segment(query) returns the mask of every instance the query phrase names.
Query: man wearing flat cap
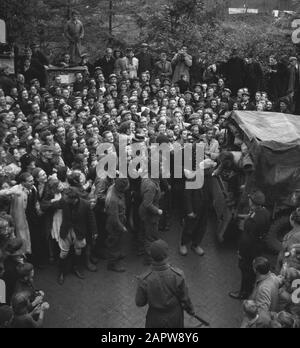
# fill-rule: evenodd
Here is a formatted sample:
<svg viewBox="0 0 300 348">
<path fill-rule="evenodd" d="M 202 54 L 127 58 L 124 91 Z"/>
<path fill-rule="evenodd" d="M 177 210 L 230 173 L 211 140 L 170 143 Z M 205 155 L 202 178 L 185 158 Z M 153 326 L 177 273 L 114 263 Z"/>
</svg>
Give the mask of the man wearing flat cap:
<svg viewBox="0 0 300 348">
<path fill-rule="evenodd" d="M 168 260 L 168 244 L 162 240 L 157 240 L 150 246 L 150 253 L 153 261 L 151 270 L 140 278 L 136 294 L 136 305 L 139 307 L 149 306 L 146 321 L 146 328 L 184 328 L 184 311 L 191 315 L 194 315 L 194 309 L 188 293 L 188 289 L 185 280 L 184 273 L 180 270 L 169 265 Z"/>
<path fill-rule="evenodd" d="M 173 74 L 173 70 L 171 62 L 167 60 L 167 53 L 163 52 L 162 52 L 160 56 L 160 60 L 155 64 L 154 76 L 159 78 L 162 79 L 167 79 L 165 78 L 171 79 Z"/>
<path fill-rule="evenodd" d="M 250 93 L 248 91 L 244 91 L 242 95 L 242 101 L 240 105 L 240 110 L 247 111 L 255 111 L 256 109 L 255 105 L 251 102 L 250 101 Z"/>
<path fill-rule="evenodd" d="M 262 255 L 264 240 L 269 231 L 271 223 L 271 216 L 268 210 L 264 207 L 266 203 L 266 199 L 264 193 L 260 191 L 256 191 L 249 195 L 249 199 L 250 213 L 246 218 L 243 231 L 239 243 L 239 266 L 242 276 L 240 291 L 230 293 L 229 296 L 234 299 L 240 300 L 244 299 L 248 299 L 251 294 L 252 293 L 255 281 L 255 276 L 252 265 L 254 260 Z"/>
<path fill-rule="evenodd" d="M 290 60 L 289 79 L 288 92 L 289 96 L 293 98 L 294 104 L 294 110 L 295 114 L 300 115 L 300 66 L 297 58 L 295 57 L 291 57 Z"/>
</svg>

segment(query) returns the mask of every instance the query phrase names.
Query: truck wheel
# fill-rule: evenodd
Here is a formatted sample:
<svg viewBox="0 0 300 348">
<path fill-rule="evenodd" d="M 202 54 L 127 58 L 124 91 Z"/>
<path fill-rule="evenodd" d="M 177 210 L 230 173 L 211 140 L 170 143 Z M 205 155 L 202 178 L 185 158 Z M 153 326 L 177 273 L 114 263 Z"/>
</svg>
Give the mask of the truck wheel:
<svg viewBox="0 0 300 348">
<path fill-rule="evenodd" d="M 266 245 L 269 251 L 277 255 L 282 249 L 282 242 L 285 235 L 290 232 L 291 228 L 290 221 L 290 216 L 283 216 L 274 221 L 266 238 Z"/>
</svg>

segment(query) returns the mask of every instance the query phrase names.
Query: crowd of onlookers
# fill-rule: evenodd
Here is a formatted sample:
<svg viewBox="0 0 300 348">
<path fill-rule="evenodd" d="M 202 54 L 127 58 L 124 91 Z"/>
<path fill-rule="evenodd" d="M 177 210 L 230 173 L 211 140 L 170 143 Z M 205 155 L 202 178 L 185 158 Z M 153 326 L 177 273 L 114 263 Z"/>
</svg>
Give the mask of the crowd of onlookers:
<svg viewBox="0 0 300 348">
<path fill-rule="evenodd" d="M 60 75 L 50 81 L 47 71 L 51 63 L 35 44 L 24 50 L 24 55 L 16 57 L 16 74 L 11 76 L 8 68 L 3 68 L 0 75 L 0 279 L 0 323 L 12 327 L 38 327 L 42 325 L 44 313 L 50 306 L 44 301 L 45 294 L 34 287 L 34 266 L 41 269 L 57 262 L 59 270 L 58 283 L 63 284 L 68 270 L 72 269 L 80 279 L 84 279 L 83 266 L 96 273 L 98 260 L 106 257 L 109 271 L 124 272 L 122 249 L 122 235 L 130 229 L 135 237 L 137 254 L 144 256 L 145 263 L 149 265 L 149 245 L 158 238 L 159 230 L 168 229 L 168 216 L 173 208 L 178 209 L 182 218 L 186 220 L 180 251 L 183 256 L 187 254 L 187 244 L 192 242 L 194 252 L 201 257 L 204 253 L 200 245 L 204 232 L 196 230 L 205 224 L 204 212 L 209 198 L 204 191 L 192 197 L 184 190 L 184 182 L 188 178 L 167 180 L 107 178 L 97 168 L 99 157 L 97 150 L 100 144 L 111 144 L 111 151 L 118 151 L 119 138 L 126 139 L 129 159 L 131 144 L 140 143 L 147 148 L 153 143 L 180 144 L 183 150 L 186 144 L 202 142 L 205 146 L 205 159 L 215 161 L 226 144 L 224 123 L 232 110 L 255 110 L 268 112 L 299 113 L 300 89 L 299 63 L 295 56 L 286 61 L 270 56 L 268 72 L 253 58 L 241 59 L 236 50 L 226 63 L 207 62 L 203 51 L 196 56 L 189 55 L 187 47 L 182 47 L 173 58 L 163 51 L 158 58 L 152 55 L 147 44 L 143 44 L 138 55 L 130 47 L 124 54 L 119 50 L 107 49 L 105 55 L 92 64 L 87 54 L 83 54 L 79 65 L 85 68 L 83 72 L 77 72 L 73 84 L 63 84 Z M 272 309 L 262 308 L 256 300 L 244 303 L 248 326 L 257 326 Z M 284 285 L 280 292 L 281 297 L 286 299 L 283 309 L 293 313 L 290 298 L 293 280 L 297 278 L 296 270 L 288 268 L 280 280 Z M 292 316 L 283 311 L 270 319 L 274 327 L 292 326 Z M 257 271 L 261 278 L 273 280 L 268 263 L 258 259 Z M 68 53 L 54 65 L 67 69 L 74 66 Z M 299 217 L 296 213 L 295 222 L 299 231 Z"/>
</svg>

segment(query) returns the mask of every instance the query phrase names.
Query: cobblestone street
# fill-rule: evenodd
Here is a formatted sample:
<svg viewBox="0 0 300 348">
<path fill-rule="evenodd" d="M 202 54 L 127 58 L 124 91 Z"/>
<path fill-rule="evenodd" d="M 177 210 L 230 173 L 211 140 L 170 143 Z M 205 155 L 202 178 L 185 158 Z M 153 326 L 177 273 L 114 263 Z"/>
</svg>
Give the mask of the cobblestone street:
<svg viewBox="0 0 300 348">
<path fill-rule="evenodd" d="M 142 264 L 142 260 L 134 256 L 134 252 L 130 248 L 130 239 L 128 235 L 125 241 L 128 256 L 126 260 L 127 273 L 119 275 L 107 271 L 105 262 L 101 261 L 98 273 L 94 274 L 86 272 L 87 279 L 81 282 L 71 274 L 67 277 L 65 285 L 61 287 L 56 283 L 57 271 L 55 267 L 40 272 L 37 277 L 37 285 L 46 292 L 51 308 L 46 317 L 45 327 L 58 328 L 140 328 L 144 326 L 146 309 L 140 309 L 136 307 L 134 302 L 136 283 L 136 276 L 144 273 L 147 269 Z M 172 264 L 184 270 L 192 299 L 199 315 L 211 323 L 212 328 L 234 328 L 240 326 L 241 316 L 241 304 L 232 300 L 228 297 L 228 292 L 239 288 L 239 275 L 235 250 L 224 246 L 217 246 L 214 237 L 213 224 L 211 220 L 203 245 L 207 255 L 203 258 L 199 258 L 191 252 L 188 257 L 182 258 L 178 253 L 178 243 L 180 231 L 179 222 L 174 219 L 171 228 L 164 236 L 170 245 L 171 253 L 170 259 Z"/>
</svg>

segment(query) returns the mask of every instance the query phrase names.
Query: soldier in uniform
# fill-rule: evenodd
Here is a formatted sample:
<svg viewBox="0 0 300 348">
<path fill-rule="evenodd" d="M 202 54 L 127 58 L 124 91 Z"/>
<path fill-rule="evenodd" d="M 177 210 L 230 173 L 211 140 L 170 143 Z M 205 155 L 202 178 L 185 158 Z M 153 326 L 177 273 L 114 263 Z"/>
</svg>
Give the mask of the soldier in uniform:
<svg viewBox="0 0 300 348">
<path fill-rule="evenodd" d="M 266 201 L 265 196 L 261 191 L 257 191 L 252 194 L 249 197 L 250 212 L 245 222 L 244 229 L 239 244 L 239 267 L 242 274 L 241 289 L 237 292 L 232 292 L 228 295 L 233 299 L 240 300 L 248 299 L 252 292 L 255 282 L 256 277 L 253 268 L 253 262 L 257 257 L 262 256 L 264 239 L 269 230 L 271 222 L 271 216 L 268 210 L 264 206 Z"/>
<path fill-rule="evenodd" d="M 194 316 L 194 309 L 190 298 L 188 292 L 184 277 L 184 273 L 180 270 L 169 265 L 167 261 L 168 257 L 168 246 L 166 242 L 159 240 L 152 243 L 150 250 L 153 262 L 151 271 L 139 278 L 139 282 L 136 295 L 136 305 L 139 307 L 149 306 L 146 321 L 146 328 L 184 328 L 184 311 Z"/>
<path fill-rule="evenodd" d="M 151 264 L 150 249 L 151 243 L 159 239 L 159 224 L 160 218 L 163 214 L 163 211 L 159 207 L 161 197 L 160 180 L 158 179 L 147 178 L 143 178 L 141 185 L 141 192 L 142 202 L 139 209 L 140 217 L 142 221 L 143 225 L 144 238 L 145 260 L 145 264 Z"/>
<path fill-rule="evenodd" d="M 106 220 L 106 225 L 107 237 L 106 242 L 108 258 L 108 264 L 107 266 L 108 270 L 119 273 L 122 273 L 126 271 L 124 267 L 121 265 L 122 253 L 122 238 L 123 234 L 127 232 L 126 223 L 126 212 L 125 193 L 130 187 L 128 179 L 117 178 L 114 185 L 112 185 L 108 191 L 105 204 L 105 209 L 107 217 Z"/>
</svg>

